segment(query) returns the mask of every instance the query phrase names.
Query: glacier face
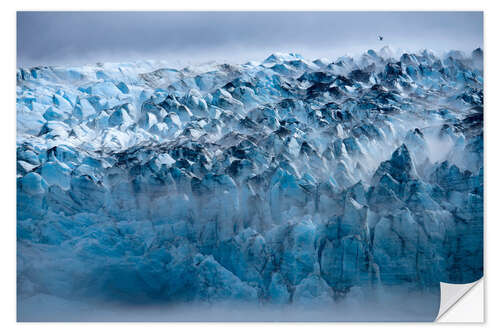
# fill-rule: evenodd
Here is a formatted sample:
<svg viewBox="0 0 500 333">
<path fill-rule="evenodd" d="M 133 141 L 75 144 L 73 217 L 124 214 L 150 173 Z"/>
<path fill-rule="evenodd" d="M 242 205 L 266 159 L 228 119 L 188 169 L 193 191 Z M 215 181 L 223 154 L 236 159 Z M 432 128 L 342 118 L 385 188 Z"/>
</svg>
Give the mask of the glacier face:
<svg viewBox="0 0 500 333">
<path fill-rule="evenodd" d="M 430 51 L 396 56 L 384 49 L 331 61 L 324 59 L 310 61 L 297 54 L 273 54 L 264 61 L 238 65 L 210 63 L 176 70 L 150 62 L 72 67 L 17 68 L 17 233 L 18 315 L 28 321 L 54 298 L 62 302 L 94 302 L 104 304 L 190 304 L 220 306 L 234 302 L 266 308 L 331 309 L 321 320 L 433 320 L 439 308 L 439 282 L 470 283 L 483 275 L 483 83 L 482 50 L 476 49 L 470 56 L 456 50 L 439 57 Z M 402 298 L 426 299 L 415 314 L 370 316 L 358 309 L 369 303 L 372 312 L 398 297 L 395 307 L 402 308 Z M 68 319 L 45 313 L 52 320 Z M 342 312 L 352 306 L 352 314 Z"/>
</svg>

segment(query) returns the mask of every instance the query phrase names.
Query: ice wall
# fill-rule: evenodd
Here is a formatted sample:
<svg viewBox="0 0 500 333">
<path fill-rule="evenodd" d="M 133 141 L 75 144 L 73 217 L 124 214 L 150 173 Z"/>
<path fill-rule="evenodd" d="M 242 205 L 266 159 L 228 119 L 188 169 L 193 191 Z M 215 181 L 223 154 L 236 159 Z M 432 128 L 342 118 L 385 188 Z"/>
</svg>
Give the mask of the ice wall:
<svg viewBox="0 0 500 333">
<path fill-rule="evenodd" d="M 467 55 L 454 51 L 440 58 L 428 50 L 395 58 L 387 49 L 332 61 L 324 59 L 309 61 L 296 54 L 273 54 L 264 61 L 239 65 L 215 64 L 180 69 L 158 68 L 149 63 L 107 64 L 74 68 L 50 67 L 21 68 L 17 69 L 17 195 L 18 297 L 21 315 L 28 319 L 46 299 L 131 304 L 221 304 L 233 301 L 252 305 L 297 308 L 317 306 L 338 313 L 351 302 L 359 305 L 387 303 L 399 295 L 426 295 L 426 315 L 402 318 L 432 320 L 439 308 L 439 282 L 469 283 L 483 275 L 483 86 L 482 49 Z M 357 319 L 381 320 L 367 314 Z"/>
</svg>

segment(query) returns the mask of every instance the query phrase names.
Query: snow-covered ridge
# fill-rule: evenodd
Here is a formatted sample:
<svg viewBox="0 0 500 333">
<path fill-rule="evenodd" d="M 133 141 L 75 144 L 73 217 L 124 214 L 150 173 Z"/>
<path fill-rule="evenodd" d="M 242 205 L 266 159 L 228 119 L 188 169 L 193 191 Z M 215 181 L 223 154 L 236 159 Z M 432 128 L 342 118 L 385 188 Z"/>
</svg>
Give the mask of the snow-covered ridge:
<svg viewBox="0 0 500 333">
<path fill-rule="evenodd" d="M 329 61 L 325 59 L 307 60 L 296 54 L 273 54 L 263 61 L 236 65 L 215 63 L 181 69 L 158 67 L 158 63 L 108 64 L 68 68 L 54 66 L 17 69 L 18 295 L 25 303 L 44 293 L 66 299 L 89 299 L 152 302 L 212 302 L 236 300 L 259 304 L 338 304 L 348 299 L 384 301 L 383 294 L 400 287 L 437 296 L 435 307 L 427 309 L 430 320 L 439 308 L 439 281 L 464 284 L 478 279 L 483 273 L 483 83 L 482 50 L 475 50 L 469 55 L 454 51 L 440 57 L 428 51 L 396 57 L 385 50 Z"/>
</svg>

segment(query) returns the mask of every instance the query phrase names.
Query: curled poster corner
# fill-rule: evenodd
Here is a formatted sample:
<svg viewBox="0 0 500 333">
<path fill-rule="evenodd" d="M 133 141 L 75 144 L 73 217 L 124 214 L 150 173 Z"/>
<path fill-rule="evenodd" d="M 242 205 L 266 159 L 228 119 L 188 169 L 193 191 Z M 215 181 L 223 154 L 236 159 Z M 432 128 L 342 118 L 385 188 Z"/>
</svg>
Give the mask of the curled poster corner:
<svg viewBox="0 0 500 333">
<path fill-rule="evenodd" d="M 441 292 L 440 309 L 435 321 L 438 322 L 483 322 L 483 279 L 467 284 L 458 284 L 440 283 Z M 468 317 L 461 316 L 462 312 L 468 314 Z M 473 290 L 478 291 L 471 295 Z M 469 300 L 468 296 L 473 296 Z"/>
</svg>

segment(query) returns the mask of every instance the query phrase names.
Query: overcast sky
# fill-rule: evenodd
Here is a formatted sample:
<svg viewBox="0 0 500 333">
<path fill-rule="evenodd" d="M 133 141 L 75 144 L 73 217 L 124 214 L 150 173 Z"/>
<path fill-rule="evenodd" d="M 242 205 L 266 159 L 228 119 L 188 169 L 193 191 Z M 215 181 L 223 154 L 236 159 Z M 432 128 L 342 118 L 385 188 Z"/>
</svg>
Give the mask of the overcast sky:
<svg viewBox="0 0 500 333">
<path fill-rule="evenodd" d="M 388 45 L 393 48 L 414 51 L 427 47 L 439 52 L 451 49 L 457 49 L 469 52 L 478 47 L 483 47 L 483 12 L 17 12 L 17 56 L 18 66 L 83 64 L 147 59 L 165 60 L 180 64 L 202 62 L 211 60 L 237 62 L 252 60 L 262 60 L 273 52 L 297 52 L 308 58 L 324 57 L 334 58 L 348 53 L 352 54 Z M 383 42 L 377 39 L 378 33 L 384 37 Z"/>
</svg>

